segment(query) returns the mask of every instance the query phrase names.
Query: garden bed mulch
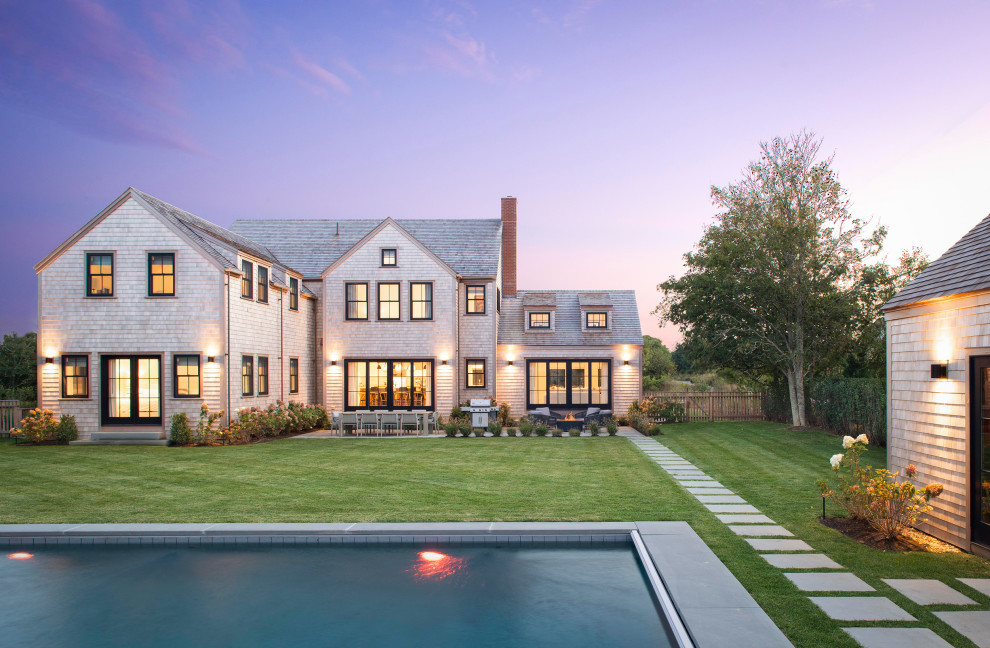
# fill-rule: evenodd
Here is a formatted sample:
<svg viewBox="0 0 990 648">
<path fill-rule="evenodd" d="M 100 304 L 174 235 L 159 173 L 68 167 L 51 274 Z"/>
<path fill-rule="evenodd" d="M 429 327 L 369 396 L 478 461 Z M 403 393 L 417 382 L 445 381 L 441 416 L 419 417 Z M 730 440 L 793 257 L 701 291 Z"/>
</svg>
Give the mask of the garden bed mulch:
<svg viewBox="0 0 990 648">
<path fill-rule="evenodd" d="M 961 553 L 960 549 L 925 533 L 912 528 L 907 529 L 901 536 L 892 540 L 886 540 L 864 521 L 840 517 L 830 517 L 824 518 L 818 517 L 819 521 L 824 525 L 840 532 L 848 537 L 872 548 L 887 551 L 902 552 L 917 551 L 933 553 Z"/>
</svg>

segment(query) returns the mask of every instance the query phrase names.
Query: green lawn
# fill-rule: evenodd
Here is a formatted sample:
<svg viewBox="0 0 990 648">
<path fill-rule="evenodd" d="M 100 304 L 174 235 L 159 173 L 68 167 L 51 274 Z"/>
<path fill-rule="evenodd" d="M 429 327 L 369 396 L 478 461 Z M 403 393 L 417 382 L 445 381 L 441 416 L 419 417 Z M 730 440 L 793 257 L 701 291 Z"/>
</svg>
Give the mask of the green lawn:
<svg viewBox="0 0 990 648">
<path fill-rule="evenodd" d="M 289 440 L 226 448 L 102 447 L 18 447 L 0 441 L 0 469 L 4 489 L 0 523 L 260 521 L 685 520 L 699 533 L 797 647 L 852 648 L 857 645 L 784 577 L 624 438 L 570 438 Z M 880 578 L 937 578 L 956 586 L 955 577 L 990 577 L 990 564 L 969 554 L 894 554 L 867 548 L 816 522 L 822 505 L 813 481 L 827 473 L 829 456 L 841 450 L 839 438 L 822 432 L 791 432 L 781 425 L 766 423 L 668 424 L 659 440 L 688 459 L 781 524 L 858 575 L 957 646 L 974 646 L 930 614 L 948 607 L 918 607 L 881 582 Z M 871 448 L 869 457 L 877 466 L 884 463 L 883 449 Z M 965 591 L 987 608 L 990 599 Z"/>
</svg>

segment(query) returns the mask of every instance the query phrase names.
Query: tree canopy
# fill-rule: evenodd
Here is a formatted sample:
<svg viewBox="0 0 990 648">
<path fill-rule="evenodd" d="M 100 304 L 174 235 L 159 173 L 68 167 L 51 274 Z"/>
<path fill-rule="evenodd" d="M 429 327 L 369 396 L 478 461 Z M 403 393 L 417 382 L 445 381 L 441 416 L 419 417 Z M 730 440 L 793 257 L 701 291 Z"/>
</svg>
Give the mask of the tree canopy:
<svg viewBox="0 0 990 648">
<path fill-rule="evenodd" d="M 665 378 L 674 374 L 676 370 L 670 351 L 661 340 L 644 334 L 643 367 L 643 377 L 644 389 L 651 390 L 660 389 Z"/>
<path fill-rule="evenodd" d="M 17 399 L 32 404 L 36 399 L 37 363 L 37 348 L 36 335 L 33 331 L 22 336 L 15 334 L 5 334 L 0 349 L 0 399 Z"/>
<path fill-rule="evenodd" d="M 711 366 L 730 368 L 752 378 L 775 374 L 787 380 L 793 425 L 807 426 L 804 383 L 820 367 L 835 363 L 848 350 L 855 335 L 857 310 L 864 299 L 862 279 L 867 260 L 879 252 L 886 232 L 882 227 L 867 235 L 867 223 L 850 215 L 847 197 L 832 168 L 832 158 L 820 159 L 821 141 L 811 133 L 803 132 L 761 143 L 759 158 L 747 166 L 739 182 L 711 189 L 712 201 L 720 211 L 693 251 L 685 255 L 687 271 L 681 278 L 671 278 L 657 286 L 664 294 L 656 311 L 662 321 L 678 324 L 692 348 L 693 358 Z"/>
</svg>

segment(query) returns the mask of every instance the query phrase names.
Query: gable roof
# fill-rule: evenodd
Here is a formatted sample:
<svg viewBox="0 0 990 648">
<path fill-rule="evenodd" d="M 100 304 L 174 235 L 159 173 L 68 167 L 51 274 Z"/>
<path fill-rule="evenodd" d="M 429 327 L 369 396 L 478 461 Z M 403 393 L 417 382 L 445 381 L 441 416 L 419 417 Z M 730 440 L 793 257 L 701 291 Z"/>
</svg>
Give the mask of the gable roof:
<svg viewBox="0 0 990 648">
<path fill-rule="evenodd" d="M 281 261 L 308 277 L 316 277 L 382 224 L 384 220 L 372 219 L 312 220 L 290 219 L 276 219 L 254 220 L 240 219 L 231 224 L 231 230 L 251 240 L 262 244 Z M 395 223 L 421 243 L 457 273 L 465 277 L 496 277 L 501 243 L 501 219 L 393 219 Z"/>
<path fill-rule="evenodd" d="M 356 244 L 330 264 L 320 275 L 323 277 L 342 263 L 354 253 L 365 245 L 384 229 L 390 226 L 408 241 L 441 266 L 452 276 L 457 273 L 431 250 L 402 227 L 393 219 L 389 217 L 382 221 Z"/>
<path fill-rule="evenodd" d="M 990 216 L 987 216 L 883 306 L 884 311 L 915 303 L 948 296 L 986 290 L 990 290 Z"/>
<path fill-rule="evenodd" d="M 630 290 L 595 291 L 594 295 L 600 295 L 599 300 L 606 298 L 612 303 L 610 328 L 604 331 L 584 331 L 581 315 L 582 306 L 580 302 L 581 295 L 587 295 L 589 291 L 567 290 L 546 291 L 517 291 L 515 298 L 503 296 L 498 331 L 498 344 L 539 345 L 561 346 L 566 345 L 643 345 L 643 340 L 635 292 Z M 548 296 L 552 296 L 555 306 L 554 330 L 550 332 L 527 332 L 525 328 L 524 313 L 537 294 L 540 301 L 549 301 Z"/>
</svg>

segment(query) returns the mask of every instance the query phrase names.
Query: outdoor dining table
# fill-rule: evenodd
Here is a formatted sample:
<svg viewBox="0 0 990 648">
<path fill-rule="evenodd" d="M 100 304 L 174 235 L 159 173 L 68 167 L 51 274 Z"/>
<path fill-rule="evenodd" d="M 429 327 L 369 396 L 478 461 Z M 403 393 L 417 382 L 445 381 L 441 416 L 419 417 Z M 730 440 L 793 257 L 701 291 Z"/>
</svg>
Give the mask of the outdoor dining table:
<svg viewBox="0 0 990 648">
<path fill-rule="evenodd" d="M 401 414 L 415 414 L 417 418 L 417 425 L 416 429 L 417 433 L 428 433 L 428 420 L 432 412 L 421 410 L 355 410 L 345 413 L 357 415 L 359 422 L 361 415 L 375 414 L 376 418 L 376 425 L 378 430 L 381 430 L 382 415 L 394 413 L 400 415 L 400 428 L 397 432 L 401 432 Z M 343 412 L 336 417 L 336 426 L 341 436 L 345 434 L 343 419 Z M 361 428 L 356 426 L 355 431 Z"/>
</svg>

